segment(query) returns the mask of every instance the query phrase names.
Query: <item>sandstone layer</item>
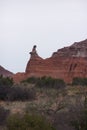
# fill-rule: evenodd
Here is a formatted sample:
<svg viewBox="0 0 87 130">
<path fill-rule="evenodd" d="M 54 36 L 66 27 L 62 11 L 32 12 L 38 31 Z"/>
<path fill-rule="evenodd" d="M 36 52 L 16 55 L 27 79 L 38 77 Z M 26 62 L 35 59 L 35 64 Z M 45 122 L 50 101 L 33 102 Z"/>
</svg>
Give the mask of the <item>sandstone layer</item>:
<svg viewBox="0 0 87 130">
<path fill-rule="evenodd" d="M 22 80 L 32 76 L 36 77 L 49 76 L 54 77 L 52 78 L 57 78 L 62 79 L 66 82 L 69 83 L 73 81 L 71 80 L 75 77 L 83 77 L 81 78 L 87 77 L 87 39 L 85 40 L 80 42 L 76 42 L 72 45 L 68 47 L 63 47 L 65 48 L 60 49 L 56 52 L 54 52 L 50 58 L 44 59 L 39 56 L 36 50 L 36 46 L 35 45 L 30 53 L 31 56 L 27 64 L 26 68 L 25 73 L 19 74 L 21 78 L 18 79 Z"/>
</svg>

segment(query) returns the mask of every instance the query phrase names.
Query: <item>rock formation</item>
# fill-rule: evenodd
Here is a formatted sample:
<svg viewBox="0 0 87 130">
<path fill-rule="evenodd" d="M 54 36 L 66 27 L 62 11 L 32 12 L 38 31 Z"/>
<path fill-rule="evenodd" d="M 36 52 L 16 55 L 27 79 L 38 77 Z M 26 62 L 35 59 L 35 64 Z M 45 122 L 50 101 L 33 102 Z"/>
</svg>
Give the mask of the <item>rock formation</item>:
<svg viewBox="0 0 87 130">
<path fill-rule="evenodd" d="M 63 47 L 65 48 L 60 49 L 56 52 L 54 52 L 50 58 L 44 59 L 39 56 L 36 50 L 36 46 L 35 45 L 30 53 L 31 56 L 27 64 L 27 66 L 25 71 L 26 72 L 22 74 L 22 78 L 20 79 L 27 78 L 33 76 L 35 77 L 50 76 L 54 78 L 57 78 L 62 79 L 66 82 L 69 83 L 73 81 L 71 80 L 75 77 L 87 77 L 87 39 L 85 40 L 80 42 L 76 42 L 72 45 L 68 47 Z"/>
<path fill-rule="evenodd" d="M 1 66 L 0 67 L 0 75 L 3 75 L 5 77 L 10 77 L 14 74 L 13 73 L 7 70 Z"/>
<path fill-rule="evenodd" d="M 53 57 L 54 56 L 58 55 L 56 56 L 68 57 L 87 57 L 87 39 L 85 40 L 80 42 L 76 42 L 72 45 L 68 47 L 64 47 L 64 48 L 58 50 L 57 52 L 53 53 Z"/>
</svg>

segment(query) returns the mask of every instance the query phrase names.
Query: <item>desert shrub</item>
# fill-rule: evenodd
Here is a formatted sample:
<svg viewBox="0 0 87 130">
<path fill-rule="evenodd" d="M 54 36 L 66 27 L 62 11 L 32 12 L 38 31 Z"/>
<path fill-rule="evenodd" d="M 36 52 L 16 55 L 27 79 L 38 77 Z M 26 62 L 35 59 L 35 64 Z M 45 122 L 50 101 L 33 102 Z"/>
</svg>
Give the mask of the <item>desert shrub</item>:
<svg viewBox="0 0 87 130">
<path fill-rule="evenodd" d="M 31 115 L 27 114 L 21 115 L 16 114 L 14 115 L 9 116 L 9 117 L 7 121 L 7 130 L 55 130 L 49 122 L 43 117 L 39 115 Z"/>
<path fill-rule="evenodd" d="M 8 100 L 8 95 L 10 92 L 11 87 L 9 86 L 4 85 L 0 85 L 0 100 L 6 100 L 4 101 Z"/>
<path fill-rule="evenodd" d="M 30 77 L 25 80 L 21 82 L 23 83 L 28 82 L 26 83 L 36 84 L 39 79 L 39 78 L 34 77 Z"/>
<path fill-rule="evenodd" d="M 60 88 L 64 88 L 66 86 L 65 82 L 61 79 L 54 79 L 50 77 L 43 77 L 41 78 L 40 78 L 36 84 L 37 87 L 42 87 L 46 88 L 44 87 L 49 88 L 58 88 L 56 89 Z"/>
<path fill-rule="evenodd" d="M 9 114 L 9 110 L 5 109 L 4 107 L 0 106 L 0 125 L 4 125 L 6 122 L 6 118 L 7 118 Z"/>
<path fill-rule="evenodd" d="M 31 83 L 35 84 L 36 87 L 43 87 L 46 88 L 44 87 L 48 88 L 46 87 L 51 88 L 64 88 L 66 86 L 65 82 L 61 79 L 56 79 L 49 77 L 44 76 L 44 77 L 39 78 L 33 77 L 31 77 L 21 82 L 25 83 L 23 82 Z"/>
<path fill-rule="evenodd" d="M 0 79 L 0 100 L 7 100 L 8 94 L 9 92 L 10 94 L 10 90 L 13 84 L 13 80 L 12 79 L 8 77 L 3 77 L 1 74 Z"/>
<path fill-rule="evenodd" d="M 3 77 L 1 74 L 0 79 L 0 86 L 3 85 L 8 86 L 12 86 L 13 84 L 13 79 L 9 77 Z"/>
<path fill-rule="evenodd" d="M 9 101 L 21 101 L 30 100 L 34 100 L 36 97 L 36 93 L 34 89 L 32 88 L 28 88 L 24 87 L 26 88 L 19 86 L 10 86 L 12 87 L 8 86 L 2 85 L 0 87 L 0 100 Z"/>
<path fill-rule="evenodd" d="M 79 111 L 79 114 L 80 116 L 79 117 L 77 113 L 78 113 L 78 110 L 77 110 L 77 112 L 75 113 L 76 118 L 74 120 L 72 119 L 71 124 L 72 124 L 72 126 L 74 126 L 75 130 L 87 130 L 87 97 L 85 97 L 84 105 L 83 105 L 83 109 L 82 109 Z M 78 109 L 79 109 L 79 108 Z"/>
<path fill-rule="evenodd" d="M 80 85 L 84 86 L 87 85 L 87 78 L 79 78 L 77 77 L 73 79 L 72 84 L 73 85 Z"/>
<path fill-rule="evenodd" d="M 30 88 L 24 88 L 23 86 L 23 88 L 19 86 L 15 87 L 12 87 L 10 93 L 8 95 L 8 100 L 11 101 L 21 101 L 30 100 L 34 100 L 36 97 L 36 93 L 34 89 L 33 88 L 29 89 Z"/>
</svg>

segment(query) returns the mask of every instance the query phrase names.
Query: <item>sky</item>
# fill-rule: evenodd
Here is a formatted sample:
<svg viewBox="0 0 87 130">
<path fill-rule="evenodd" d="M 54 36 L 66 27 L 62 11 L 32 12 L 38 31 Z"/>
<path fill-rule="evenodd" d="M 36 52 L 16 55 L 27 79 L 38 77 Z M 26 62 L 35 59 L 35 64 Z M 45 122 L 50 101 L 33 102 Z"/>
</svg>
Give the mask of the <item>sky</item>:
<svg viewBox="0 0 87 130">
<path fill-rule="evenodd" d="M 81 41 L 87 39 L 87 0 L 0 0 L 0 65 L 11 71 L 15 73 L 20 72 L 24 72 L 28 61 L 30 58 L 29 52 L 32 50 L 33 45 L 37 45 L 37 51 L 39 55 L 43 58 L 47 58 L 51 56 L 53 52 L 54 52 L 63 47 L 68 46 L 69 46 L 75 42 Z"/>
</svg>

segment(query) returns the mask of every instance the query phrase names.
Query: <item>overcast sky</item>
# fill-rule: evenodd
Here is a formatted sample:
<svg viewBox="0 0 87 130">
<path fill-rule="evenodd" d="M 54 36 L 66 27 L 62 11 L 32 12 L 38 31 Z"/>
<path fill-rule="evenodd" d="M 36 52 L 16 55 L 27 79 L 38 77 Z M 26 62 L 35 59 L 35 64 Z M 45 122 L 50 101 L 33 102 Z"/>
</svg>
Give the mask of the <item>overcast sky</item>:
<svg viewBox="0 0 87 130">
<path fill-rule="evenodd" d="M 29 53 L 32 49 L 33 45 L 37 45 L 37 50 L 39 55 L 44 58 L 50 57 L 54 51 L 56 51 L 60 48 L 71 45 L 72 44 L 77 41 L 79 41 L 87 39 L 87 0 L 0 0 L 0 65 L 11 71 L 15 73 L 17 72 L 21 72 L 25 71 L 25 68 L 27 63 L 29 59 L 30 58 Z"/>
</svg>

